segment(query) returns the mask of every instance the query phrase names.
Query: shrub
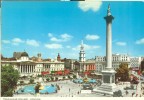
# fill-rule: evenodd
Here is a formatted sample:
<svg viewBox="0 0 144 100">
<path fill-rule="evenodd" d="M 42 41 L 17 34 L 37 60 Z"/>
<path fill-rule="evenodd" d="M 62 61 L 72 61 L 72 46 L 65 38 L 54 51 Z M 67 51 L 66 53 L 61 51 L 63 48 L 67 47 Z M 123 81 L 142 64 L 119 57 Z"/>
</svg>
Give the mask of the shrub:
<svg viewBox="0 0 144 100">
<path fill-rule="evenodd" d="M 65 79 L 65 76 L 63 76 L 63 79 Z"/>
<path fill-rule="evenodd" d="M 31 84 L 34 83 L 34 79 L 32 78 L 31 78 L 29 83 Z"/>
<path fill-rule="evenodd" d="M 46 81 L 50 81 L 49 77 L 48 79 L 47 77 Z"/>
<path fill-rule="evenodd" d="M 113 97 L 122 97 L 122 93 L 121 90 L 117 90 L 119 91 L 115 91 L 113 95 Z"/>
<path fill-rule="evenodd" d="M 58 77 L 56 77 L 55 79 L 57 82 L 58 78 Z"/>
<path fill-rule="evenodd" d="M 38 77 L 42 77 L 42 75 L 38 75 Z"/>
<path fill-rule="evenodd" d="M 72 77 L 68 76 L 69 79 Z"/>
<path fill-rule="evenodd" d="M 51 77 L 51 81 L 55 80 L 53 79 L 55 78 Z"/>
<path fill-rule="evenodd" d="M 20 84 L 24 84 L 24 81 L 20 81 Z"/>
<path fill-rule="evenodd" d="M 74 80 L 76 77 L 76 75 L 73 75 Z"/>
</svg>

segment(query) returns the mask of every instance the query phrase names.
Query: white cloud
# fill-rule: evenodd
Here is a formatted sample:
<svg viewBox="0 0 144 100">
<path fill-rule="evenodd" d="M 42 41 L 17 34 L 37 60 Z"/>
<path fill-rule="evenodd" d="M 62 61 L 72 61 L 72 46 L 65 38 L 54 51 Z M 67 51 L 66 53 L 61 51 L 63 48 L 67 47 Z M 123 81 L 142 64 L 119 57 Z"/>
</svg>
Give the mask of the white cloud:
<svg viewBox="0 0 144 100">
<path fill-rule="evenodd" d="M 116 45 L 121 46 L 126 46 L 126 42 L 116 42 Z"/>
<path fill-rule="evenodd" d="M 19 45 L 19 43 L 12 42 L 12 45 Z"/>
<path fill-rule="evenodd" d="M 66 48 L 71 48 L 71 46 L 67 45 Z"/>
<path fill-rule="evenodd" d="M 87 34 L 85 38 L 87 39 L 85 40 L 96 40 L 100 38 L 98 35 L 93 35 Z"/>
<path fill-rule="evenodd" d="M 61 37 L 64 41 L 67 41 L 71 39 L 73 37 L 71 35 L 64 33 L 66 34 L 62 34 Z"/>
<path fill-rule="evenodd" d="M 11 42 L 18 43 L 23 43 L 24 41 L 19 38 L 15 38 L 11 40 L 13 41 Z"/>
<path fill-rule="evenodd" d="M 2 44 L 3 43 L 7 44 L 11 42 L 8 40 L 2 40 Z"/>
<path fill-rule="evenodd" d="M 97 49 L 101 47 L 97 45 L 90 45 L 84 44 L 84 49 L 87 50 Z M 79 45 L 73 48 L 71 49 L 73 50 L 77 50 L 75 51 L 80 50 L 81 45 Z"/>
<path fill-rule="evenodd" d="M 48 37 L 53 37 L 52 33 L 48 33 Z"/>
<path fill-rule="evenodd" d="M 68 34 L 64 33 L 66 34 L 61 34 L 59 38 L 54 36 L 52 35 L 54 34 L 49 33 L 48 36 L 49 36 L 51 41 L 56 42 L 65 42 L 71 40 L 72 36 Z"/>
<path fill-rule="evenodd" d="M 12 40 L 12 45 L 20 45 L 18 44 L 22 43 L 26 42 L 19 38 L 15 38 L 13 39 Z"/>
<path fill-rule="evenodd" d="M 31 46 L 38 47 L 39 45 L 39 43 L 35 40 L 28 40 L 30 39 L 26 40 L 26 44 Z"/>
<path fill-rule="evenodd" d="M 61 42 L 63 40 L 59 39 L 55 38 L 57 37 L 53 37 L 49 40 L 56 42 Z"/>
<path fill-rule="evenodd" d="M 144 44 L 144 38 L 141 39 L 136 41 L 136 44 Z"/>
<path fill-rule="evenodd" d="M 63 48 L 61 44 L 45 44 L 45 47 L 49 49 L 56 49 Z"/>
<path fill-rule="evenodd" d="M 102 4 L 102 0 L 86 0 L 84 1 L 79 1 L 78 6 L 79 8 L 85 12 L 89 10 L 91 10 L 95 12 L 99 10 Z"/>
</svg>

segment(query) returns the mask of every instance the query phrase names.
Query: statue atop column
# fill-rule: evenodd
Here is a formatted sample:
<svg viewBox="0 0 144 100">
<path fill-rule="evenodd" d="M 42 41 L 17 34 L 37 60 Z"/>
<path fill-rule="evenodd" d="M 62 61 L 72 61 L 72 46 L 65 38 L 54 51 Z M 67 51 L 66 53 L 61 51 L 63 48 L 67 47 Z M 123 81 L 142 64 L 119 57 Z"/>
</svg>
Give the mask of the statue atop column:
<svg viewBox="0 0 144 100">
<path fill-rule="evenodd" d="M 108 6 L 107 15 L 110 16 L 111 14 L 110 7 L 110 3 Z"/>
</svg>

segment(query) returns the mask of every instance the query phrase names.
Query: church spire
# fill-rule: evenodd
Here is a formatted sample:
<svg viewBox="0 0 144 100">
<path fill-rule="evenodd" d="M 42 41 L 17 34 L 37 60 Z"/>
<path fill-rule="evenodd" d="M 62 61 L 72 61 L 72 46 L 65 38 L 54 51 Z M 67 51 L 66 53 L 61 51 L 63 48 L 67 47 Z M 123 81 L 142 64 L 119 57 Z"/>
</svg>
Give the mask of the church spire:
<svg viewBox="0 0 144 100">
<path fill-rule="evenodd" d="M 80 49 L 83 50 L 84 50 L 84 47 L 83 40 L 81 40 L 81 45 Z"/>
<path fill-rule="evenodd" d="M 83 41 L 82 39 L 81 43 L 79 56 L 79 60 L 80 62 L 84 62 L 85 60 L 85 54 Z"/>
</svg>

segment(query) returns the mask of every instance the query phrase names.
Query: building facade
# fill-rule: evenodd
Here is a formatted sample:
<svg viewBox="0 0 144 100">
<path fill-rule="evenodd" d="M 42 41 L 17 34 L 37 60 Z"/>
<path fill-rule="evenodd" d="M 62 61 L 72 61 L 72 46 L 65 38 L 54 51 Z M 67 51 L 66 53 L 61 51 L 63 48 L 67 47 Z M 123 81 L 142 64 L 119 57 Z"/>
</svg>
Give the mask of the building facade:
<svg viewBox="0 0 144 100">
<path fill-rule="evenodd" d="M 144 57 L 130 57 L 130 64 L 131 68 L 139 68 L 143 59 L 144 59 Z"/>
<path fill-rule="evenodd" d="M 10 65 L 11 65 L 16 69 L 18 70 L 21 76 L 27 76 L 36 75 L 40 75 L 42 71 L 48 71 L 50 73 L 53 71 L 64 71 L 65 67 L 64 69 L 64 62 L 61 62 L 60 60 L 60 56 L 58 53 L 58 61 L 57 59 L 51 60 L 42 60 L 41 57 L 41 53 L 40 55 L 39 53 L 37 58 L 36 56 L 34 60 L 30 59 L 30 58 L 26 52 L 14 52 L 14 54 L 13 58 L 2 58 L 1 64 L 3 65 L 1 66 L 7 65 L 5 66 Z"/>
<path fill-rule="evenodd" d="M 122 63 L 127 63 L 129 68 L 130 66 L 130 59 L 129 55 L 125 54 L 112 54 L 112 66 L 115 71 L 116 69 L 120 67 L 118 66 Z M 97 56 L 95 57 L 96 63 L 97 68 L 96 66 L 96 72 L 101 73 L 101 71 L 105 69 L 106 67 L 106 57 L 104 56 Z"/>
</svg>

